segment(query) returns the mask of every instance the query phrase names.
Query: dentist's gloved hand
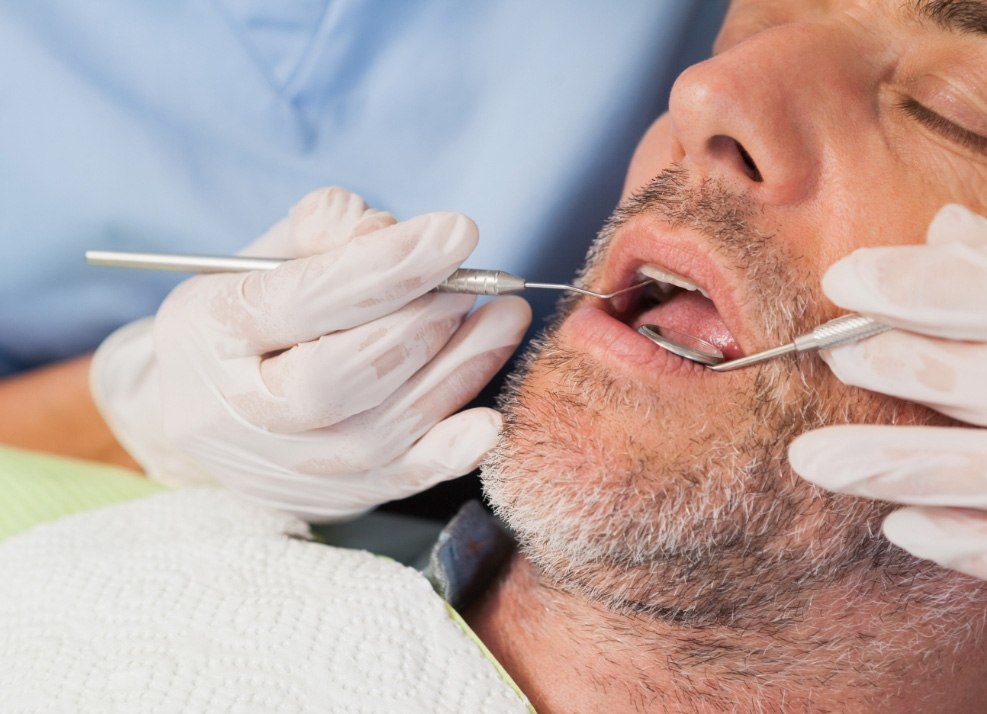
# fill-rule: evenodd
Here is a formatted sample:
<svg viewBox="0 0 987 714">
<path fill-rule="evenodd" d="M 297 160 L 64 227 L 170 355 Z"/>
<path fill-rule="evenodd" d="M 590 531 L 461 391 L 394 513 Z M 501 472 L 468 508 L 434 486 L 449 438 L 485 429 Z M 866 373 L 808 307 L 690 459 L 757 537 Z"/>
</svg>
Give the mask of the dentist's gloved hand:
<svg viewBox="0 0 987 714">
<path fill-rule="evenodd" d="M 317 521 L 345 518 L 471 471 L 497 440 L 501 422 L 496 410 L 480 408 L 454 413 L 478 393 L 516 348 L 530 320 L 530 309 L 521 298 L 496 298 L 468 316 L 474 297 L 430 292 L 468 257 L 478 240 L 475 225 L 461 214 L 433 213 L 398 223 L 389 214 L 369 209 L 360 197 L 335 187 L 308 195 L 283 220 L 244 252 L 252 255 L 297 258 L 269 271 L 196 276 L 179 285 L 166 299 L 153 321 L 153 346 L 150 321 L 128 325 L 107 340 L 95 356 L 91 381 L 97 404 L 125 448 L 156 478 L 169 482 L 217 481 L 255 501 Z"/>
<path fill-rule="evenodd" d="M 836 304 L 902 328 L 826 352 L 822 357 L 841 381 L 925 405 L 966 424 L 970 428 L 855 425 L 830 427 L 806 433 L 794 441 L 788 453 L 794 470 L 827 489 L 907 504 L 884 520 L 884 532 L 891 541 L 917 556 L 978 577 L 987 578 L 987 428 L 987 333 L 987 220 L 956 204 L 943 207 L 929 226 L 926 245 L 861 249 L 833 265 L 824 277 L 823 290 Z"/>
</svg>

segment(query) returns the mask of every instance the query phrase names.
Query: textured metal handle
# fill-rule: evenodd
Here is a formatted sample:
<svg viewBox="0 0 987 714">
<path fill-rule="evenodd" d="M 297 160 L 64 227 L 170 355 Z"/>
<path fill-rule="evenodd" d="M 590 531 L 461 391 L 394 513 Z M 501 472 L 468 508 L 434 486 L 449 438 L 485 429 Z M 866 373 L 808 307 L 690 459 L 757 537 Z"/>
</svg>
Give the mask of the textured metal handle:
<svg viewBox="0 0 987 714">
<path fill-rule="evenodd" d="M 810 333 L 797 337 L 794 341 L 797 351 L 830 348 L 876 335 L 893 328 L 868 317 L 858 314 L 851 314 L 834 319 L 819 326 Z"/>
<path fill-rule="evenodd" d="M 90 250 L 85 253 L 87 262 L 95 265 L 202 273 L 227 272 L 237 272 L 274 269 L 287 259 L 240 256 L 219 256 Z M 478 295 L 499 295 L 523 291 L 528 285 L 523 278 L 504 271 L 476 269 L 459 269 L 434 289 L 438 292 L 448 292 Z M 564 289 L 568 286 L 551 286 Z"/>
<path fill-rule="evenodd" d="M 478 295 L 499 295 L 517 292 L 524 290 L 526 286 L 524 279 L 512 274 L 502 271 L 463 268 L 456 271 L 435 288 L 437 292 L 451 292 Z"/>
</svg>

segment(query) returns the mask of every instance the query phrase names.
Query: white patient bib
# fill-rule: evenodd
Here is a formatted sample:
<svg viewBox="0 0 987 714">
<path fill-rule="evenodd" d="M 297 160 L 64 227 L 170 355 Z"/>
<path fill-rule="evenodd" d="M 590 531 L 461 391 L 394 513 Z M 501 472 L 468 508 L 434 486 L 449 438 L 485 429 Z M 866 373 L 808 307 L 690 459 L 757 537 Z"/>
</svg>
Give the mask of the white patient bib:
<svg viewBox="0 0 987 714">
<path fill-rule="evenodd" d="M 532 711 L 529 705 L 480 644 L 417 571 L 367 552 L 339 549 L 307 541 L 307 525 L 293 517 L 259 508 L 215 489 L 191 489 L 167 493 L 72 516 L 33 529 L 0 543 L 0 712 L 261 712 L 500 713 Z"/>
</svg>

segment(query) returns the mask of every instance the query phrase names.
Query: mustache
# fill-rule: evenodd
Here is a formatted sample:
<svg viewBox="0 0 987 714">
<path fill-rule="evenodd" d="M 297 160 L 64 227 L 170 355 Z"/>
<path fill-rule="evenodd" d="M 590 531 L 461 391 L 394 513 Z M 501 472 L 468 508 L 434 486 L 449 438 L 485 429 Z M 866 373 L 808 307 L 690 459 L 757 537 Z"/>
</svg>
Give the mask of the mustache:
<svg viewBox="0 0 987 714">
<path fill-rule="evenodd" d="M 751 197 L 729 191 L 722 181 L 707 177 L 696 185 L 691 179 L 687 168 L 677 165 L 666 169 L 629 197 L 616 208 L 608 222 L 614 231 L 632 218 L 647 214 L 658 214 L 673 227 L 689 229 L 703 234 L 718 244 L 743 248 L 755 246 L 771 238 L 762 234 L 753 227 L 750 220 L 758 211 Z"/>
<path fill-rule="evenodd" d="M 765 258 L 768 253 L 777 252 L 777 242 L 774 235 L 764 233 L 755 227 L 752 220 L 760 211 L 755 201 L 749 196 L 732 191 L 719 179 L 705 178 L 697 182 L 693 180 L 688 169 L 680 165 L 673 165 L 654 177 L 648 184 L 634 192 L 615 209 L 601 230 L 596 251 L 605 251 L 617 231 L 632 219 L 643 216 L 655 216 L 674 230 L 688 230 L 706 238 L 713 249 L 725 255 L 737 266 L 748 266 Z"/>
</svg>

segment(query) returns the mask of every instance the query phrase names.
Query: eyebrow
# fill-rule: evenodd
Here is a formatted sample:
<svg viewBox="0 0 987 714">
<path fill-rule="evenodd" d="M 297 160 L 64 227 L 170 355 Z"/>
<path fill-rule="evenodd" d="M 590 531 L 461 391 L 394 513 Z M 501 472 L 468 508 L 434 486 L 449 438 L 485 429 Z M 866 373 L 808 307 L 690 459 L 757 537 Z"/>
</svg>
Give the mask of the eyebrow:
<svg viewBox="0 0 987 714">
<path fill-rule="evenodd" d="M 912 4 L 915 12 L 919 17 L 932 21 L 943 29 L 955 32 L 963 32 L 981 34 L 987 34 L 987 3 L 983 0 L 915 0 Z"/>
</svg>

